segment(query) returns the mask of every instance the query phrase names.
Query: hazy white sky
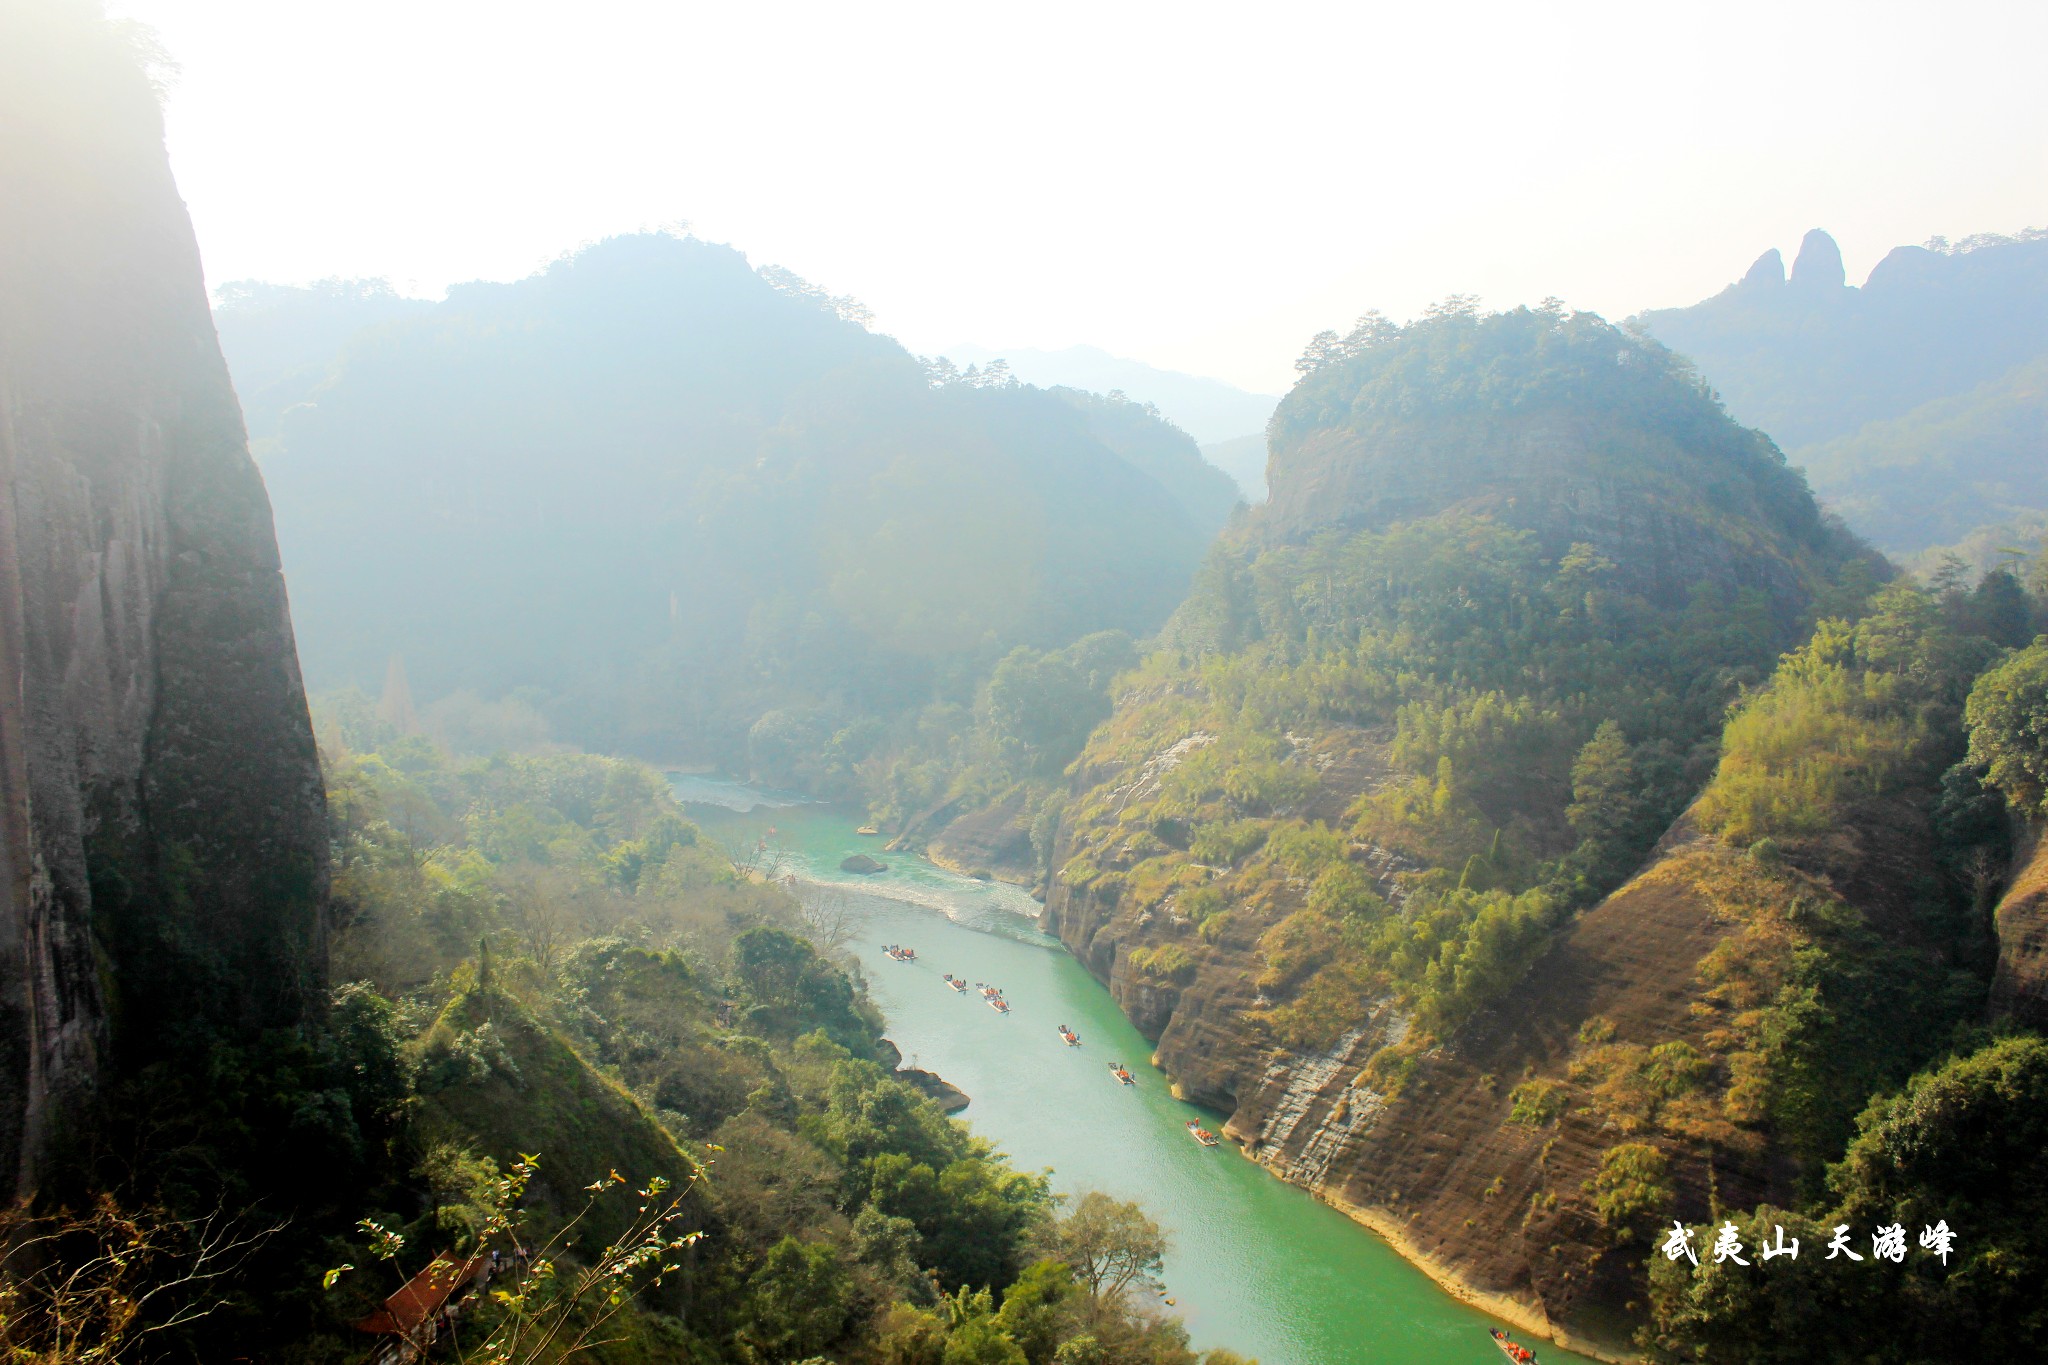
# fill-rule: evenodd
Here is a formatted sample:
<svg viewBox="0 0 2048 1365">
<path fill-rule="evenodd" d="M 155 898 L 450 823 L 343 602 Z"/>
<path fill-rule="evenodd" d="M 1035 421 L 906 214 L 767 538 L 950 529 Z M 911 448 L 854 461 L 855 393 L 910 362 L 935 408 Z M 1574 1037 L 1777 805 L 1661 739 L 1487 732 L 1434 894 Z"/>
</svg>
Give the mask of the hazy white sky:
<svg viewBox="0 0 2048 1365">
<path fill-rule="evenodd" d="M 1699 299 L 1735 277 L 1762 250 L 1824 225 L 1841 241 L 1853 283 L 1893 244 L 2048 224 L 2048 3 L 1727 3 L 1138 3 L 660 3 L 655 0 L 109 0 L 111 10 L 151 23 L 182 70 L 168 107 L 171 158 L 195 218 L 211 281 L 386 275 L 405 292 L 435 295 L 452 280 L 520 277 L 582 241 L 677 222 L 870 304 L 882 329 L 922 352 L 963 340 L 1018 347 L 1093 343 L 1122 354 L 1280 392 L 1308 335 L 1375 306 L 1400 318 L 1453 291 L 1502 307 L 1551 295 L 1612 315 Z"/>
</svg>

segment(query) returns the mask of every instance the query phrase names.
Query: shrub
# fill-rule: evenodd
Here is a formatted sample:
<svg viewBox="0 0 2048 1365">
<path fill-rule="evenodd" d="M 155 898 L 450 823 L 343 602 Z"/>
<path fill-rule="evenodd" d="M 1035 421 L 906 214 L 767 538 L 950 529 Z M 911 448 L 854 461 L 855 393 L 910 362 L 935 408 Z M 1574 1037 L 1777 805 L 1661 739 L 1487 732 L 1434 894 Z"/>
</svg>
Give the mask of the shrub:
<svg viewBox="0 0 2048 1365">
<path fill-rule="evenodd" d="M 1327 866 L 1345 858 L 1345 840 L 1340 834 L 1323 825 L 1292 824 L 1275 832 L 1268 843 L 1268 851 L 1275 863 L 1290 877 L 1313 879 Z"/>
<path fill-rule="evenodd" d="M 1143 975 L 1177 984 L 1185 984 L 1194 977 L 1196 965 L 1191 955 L 1179 945 L 1170 943 L 1154 947 L 1140 948 L 1130 953 L 1127 960 L 1133 970 Z"/>
<path fill-rule="evenodd" d="M 1642 1069 L 1646 1080 L 1666 1099 L 1676 1098 L 1692 1092 L 1704 1084 L 1712 1069 L 1712 1062 L 1683 1040 L 1675 1040 L 1652 1047 Z"/>
<path fill-rule="evenodd" d="M 1309 908 L 1334 920 L 1355 916 L 1377 918 L 1387 911 L 1386 904 L 1377 893 L 1374 881 L 1364 870 L 1349 862 L 1338 862 L 1325 868 L 1311 886 L 1307 899 Z"/>
<path fill-rule="evenodd" d="M 1518 1084 L 1511 1093 L 1511 1122 L 1533 1127 L 1546 1126 L 1561 1117 L 1567 1107 L 1568 1091 L 1561 1083 L 1548 1079 L 1535 1079 Z"/>
<path fill-rule="evenodd" d="M 1970 740 L 1970 760 L 1986 769 L 1988 782 L 1999 789 L 2015 807 L 2036 815 L 2048 814 L 2048 638 L 2043 638 L 1977 679 L 1965 708 Z"/>
<path fill-rule="evenodd" d="M 1196 827 L 1188 849 L 1197 860 L 1205 864 L 1228 867 L 1234 865 L 1260 847 L 1266 841 L 1266 827 L 1260 822 L 1251 820 L 1206 823 Z"/>
<path fill-rule="evenodd" d="M 1604 1225 L 1620 1235 L 1640 1218 L 1658 1212 L 1675 1197 L 1669 1182 L 1669 1160 L 1660 1149 L 1645 1143 L 1624 1143 L 1604 1151 L 1599 1169 L 1585 1187 Z"/>
</svg>

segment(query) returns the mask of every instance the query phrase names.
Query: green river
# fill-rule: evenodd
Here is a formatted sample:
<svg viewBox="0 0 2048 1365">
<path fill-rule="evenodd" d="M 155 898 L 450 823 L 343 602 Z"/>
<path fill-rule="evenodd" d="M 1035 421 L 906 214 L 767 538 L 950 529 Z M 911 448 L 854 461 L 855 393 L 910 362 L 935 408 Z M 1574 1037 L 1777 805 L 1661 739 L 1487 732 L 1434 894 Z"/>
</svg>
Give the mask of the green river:
<svg viewBox="0 0 2048 1365">
<path fill-rule="evenodd" d="M 1503 1359 L 1485 1332 L 1495 1321 L 1449 1296 L 1373 1233 L 1224 1146 L 1200 1148 L 1183 1127 L 1193 1117 L 1216 1129 L 1225 1117 L 1172 1099 L 1164 1076 L 1149 1066 L 1150 1045 L 1118 1012 L 1106 990 L 1034 923 L 1038 904 L 1019 888 L 959 877 L 915 856 L 883 853 L 878 839 L 859 837 L 847 810 L 798 802 L 725 781 L 677 773 L 673 786 L 708 835 L 734 848 L 769 837 L 774 872 L 841 888 L 858 917 L 852 948 L 907 1063 L 940 1073 L 972 1098 L 962 1116 L 1025 1169 L 1052 1167 L 1055 1189 L 1069 1193 L 1092 1189 L 1140 1202 L 1171 1236 L 1164 1281 L 1198 1348 L 1225 1346 L 1270 1365 L 1496 1365 Z M 1013 1008 L 1007 1017 L 943 984 L 943 972 L 1000 987 Z M 841 859 L 857 851 L 882 859 L 889 870 L 866 878 L 838 870 Z M 1516 1334 L 1546 1362 L 1586 1362 L 1586 1358 Z M 1135 1088 L 1118 1085 L 1106 1069 L 1111 1060 L 1124 1061 L 1138 1078 Z M 882 944 L 914 947 L 919 962 L 901 965 L 883 956 Z M 1056 1030 L 1064 1022 L 1083 1038 L 1080 1048 L 1065 1047 Z"/>
</svg>

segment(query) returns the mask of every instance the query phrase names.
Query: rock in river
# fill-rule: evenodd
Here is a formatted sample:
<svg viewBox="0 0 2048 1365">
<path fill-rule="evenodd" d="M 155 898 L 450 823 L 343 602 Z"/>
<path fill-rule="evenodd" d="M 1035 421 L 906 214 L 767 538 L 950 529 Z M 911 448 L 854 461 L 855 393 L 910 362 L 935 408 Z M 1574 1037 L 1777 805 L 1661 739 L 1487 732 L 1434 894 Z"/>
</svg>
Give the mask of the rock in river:
<svg viewBox="0 0 2048 1365">
<path fill-rule="evenodd" d="M 864 875 L 870 875 L 887 871 L 887 865 L 863 853 L 855 853 L 843 859 L 839 866 L 841 870 Z"/>
</svg>

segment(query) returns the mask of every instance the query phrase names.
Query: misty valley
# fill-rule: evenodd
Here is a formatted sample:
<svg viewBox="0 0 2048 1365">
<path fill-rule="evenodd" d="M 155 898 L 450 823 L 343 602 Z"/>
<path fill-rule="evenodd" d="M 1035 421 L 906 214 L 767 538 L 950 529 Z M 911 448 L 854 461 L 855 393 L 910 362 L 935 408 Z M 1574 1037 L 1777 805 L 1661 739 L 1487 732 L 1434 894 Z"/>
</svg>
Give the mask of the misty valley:
<svg viewBox="0 0 2048 1365">
<path fill-rule="evenodd" d="M 165 144 L 166 59 L 139 24 L 78 0 L 0 3 L 0 786 L 0 1352 L 8 1361 L 801 1365 L 1430 1365 L 1446 1362 L 1950 1362 L 2021 1356 L 2048 1325 L 2048 230 L 1896 247 L 1856 286 L 1825 230 L 1697 303 L 1614 319 L 1560 301 L 1492 308 L 1467 295 L 1312 335 L 1279 396 L 1081 346 L 920 354 L 853 297 L 683 228 L 606 233 L 515 279 L 452 284 L 438 299 L 373 278 L 212 280 Z"/>
</svg>

